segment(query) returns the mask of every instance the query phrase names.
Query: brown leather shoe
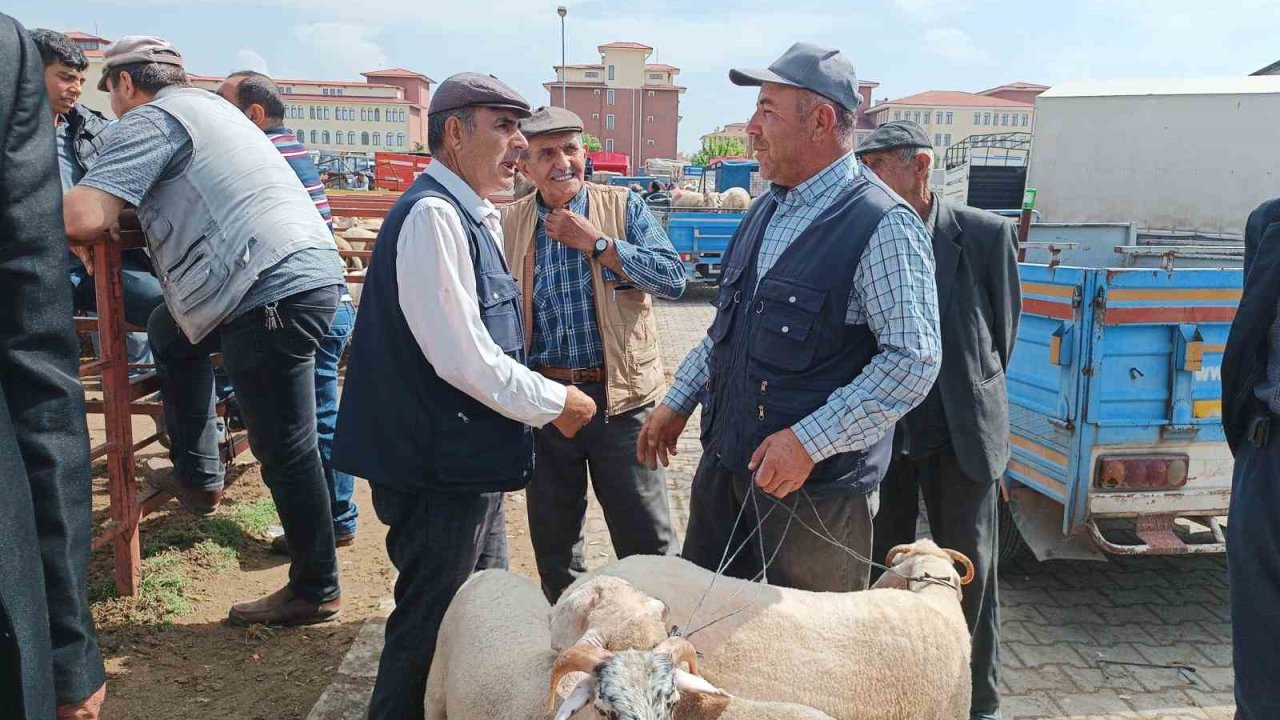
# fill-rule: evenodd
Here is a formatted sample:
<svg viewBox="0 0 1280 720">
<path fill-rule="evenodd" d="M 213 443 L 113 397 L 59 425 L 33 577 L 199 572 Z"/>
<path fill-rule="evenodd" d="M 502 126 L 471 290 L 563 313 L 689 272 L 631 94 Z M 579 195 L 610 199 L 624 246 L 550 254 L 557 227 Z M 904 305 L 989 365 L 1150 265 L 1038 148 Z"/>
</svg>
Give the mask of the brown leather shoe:
<svg viewBox="0 0 1280 720">
<path fill-rule="evenodd" d="M 273 554 L 288 556 L 290 553 L 288 541 L 286 535 L 278 535 L 272 538 L 270 545 L 270 552 Z M 339 548 L 351 546 L 354 542 L 355 538 L 355 533 L 335 533 L 335 547 Z"/>
<path fill-rule="evenodd" d="M 261 599 L 234 604 L 229 612 L 229 621 L 234 624 L 244 626 L 259 624 L 274 626 L 283 626 L 306 625 L 324 622 L 338 616 L 341 610 L 341 599 L 337 598 L 323 603 L 318 603 L 296 596 L 289 586 L 285 587 Z"/>
<path fill-rule="evenodd" d="M 224 490 L 220 489 L 208 491 L 187 488 L 181 485 L 174 471 L 156 473 L 147 478 L 148 485 L 160 491 L 172 493 L 178 500 L 181 506 L 193 515 L 202 516 L 208 516 L 216 510 L 223 498 Z"/>
</svg>

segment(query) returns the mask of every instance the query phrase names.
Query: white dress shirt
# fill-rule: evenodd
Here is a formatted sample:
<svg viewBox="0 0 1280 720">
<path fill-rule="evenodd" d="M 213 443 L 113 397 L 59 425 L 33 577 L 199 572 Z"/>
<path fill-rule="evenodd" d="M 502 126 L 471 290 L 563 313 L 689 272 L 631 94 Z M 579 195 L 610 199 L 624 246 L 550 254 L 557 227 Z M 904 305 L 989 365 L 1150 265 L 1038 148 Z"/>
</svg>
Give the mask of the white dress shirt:
<svg viewBox="0 0 1280 720">
<path fill-rule="evenodd" d="M 419 200 L 408 213 L 397 240 L 397 274 L 400 308 L 423 354 L 442 379 L 504 417 L 538 428 L 557 418 L 565 406 L 567 388 L 531 370 L 507 356 L 492 339 L 481 319 L 467 236 L 457 210 L 445 200 L 431 197 Z M 482 198 L 458 176 L 437 160 L 430 164 L 425 172 L 444 186 L 467 212 L 489 229 L 501 254 L 503 239 L 499 213 L 489 201 Z"/>
</svg>

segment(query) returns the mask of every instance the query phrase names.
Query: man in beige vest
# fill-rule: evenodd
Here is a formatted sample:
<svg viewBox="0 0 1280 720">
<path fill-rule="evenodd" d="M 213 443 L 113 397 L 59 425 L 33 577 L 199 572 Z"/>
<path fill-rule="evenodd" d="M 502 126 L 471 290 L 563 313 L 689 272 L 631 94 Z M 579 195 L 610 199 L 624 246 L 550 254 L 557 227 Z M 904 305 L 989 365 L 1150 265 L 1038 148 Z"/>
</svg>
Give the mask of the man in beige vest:
<svg viewBox="0 0 1280 720">
<path fill-rule="evenodd" d="M 520 124 L 530 146 L 519 163 L 519 171 L 538 188 L 502 211 L 506 258 L 521 288 L 530 367 L 556 381 L 581 388 L 603 409 L 575 438 L 567 439 L 551 425 L 537 431 L 534 479 L 527 490 L 530 532 L 544 592 L 552 602 L 584 571 L 581 541 L 588 477 L 601 504 L 618 556 L 675 553 L 676 548 L 663 469 L 651 470 L 637 461 L 634 449 L 641 427 L 665 388 L 651 295 L 672 299 L 682 295 L 685 279 L 683 264 L 663 230 L 638 195 L 625 189 L 584 182 L 586 158 L 580 117 L 564 108 L 542 108 Z"/>
</svg>

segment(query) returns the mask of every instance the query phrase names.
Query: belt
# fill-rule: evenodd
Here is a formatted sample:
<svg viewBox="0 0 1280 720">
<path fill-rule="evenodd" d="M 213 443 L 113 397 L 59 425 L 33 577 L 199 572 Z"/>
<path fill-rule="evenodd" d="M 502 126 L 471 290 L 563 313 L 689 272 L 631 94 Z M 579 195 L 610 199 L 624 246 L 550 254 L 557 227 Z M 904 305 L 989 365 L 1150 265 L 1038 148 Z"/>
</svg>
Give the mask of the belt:
<svg viewBox="0 0 1280 720">
<path fill-rule="evenodd" d="M 576 385 L 580 384 L 601 383 L 604 379 L 603 369 L 599 367 L 578 369 L 547 367 L 539 367 L 537 372 L 553 380 L 564 383 Z"/>
</svg>

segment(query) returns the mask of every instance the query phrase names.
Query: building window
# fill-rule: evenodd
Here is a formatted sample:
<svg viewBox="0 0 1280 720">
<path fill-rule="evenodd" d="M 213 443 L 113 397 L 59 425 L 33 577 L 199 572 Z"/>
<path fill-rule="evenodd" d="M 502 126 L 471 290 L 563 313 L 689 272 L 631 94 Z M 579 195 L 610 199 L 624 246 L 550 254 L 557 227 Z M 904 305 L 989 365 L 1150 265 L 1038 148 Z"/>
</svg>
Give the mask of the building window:
<svg viewBox="0 0 1280 720">
<path fill-rule="evenodd" d="M 586 71 L 583 76 L 588 79 L 597 79 L 601 76 L 598 71 Z"/>
<path fill-rule="evenodd" d="M 349 131 L 347 134 L 347 145 L 356 145 L 356 137 L 354 131 Z"/>
<path fill-rule="evenodd" d="M 337 131 L 334 135 L 334 145 L 343 145 L 343 132 Z"/>
<path fill-rule="evenodd" d="M 294 133 L 296 139 L 301 143 L 305 143 L 306 135 L 304 129 L 298 128 Z"/>
<path fill-rule="evenodd" d="M 655 144 L 654 140 L 650 139 L 646 141 L 649 146 L 653 146 Z"/>
<path fill-rule="evenodd" d="M 368 120 L 367 113 L 367 108 L 362 107 L 360 111 L 360 120 L 363 122 Z"/>
<path fill-rule="evenodd" d="M 924 114 L 924 124 L 932 124 L 932 112 L 926 111 Z"/>
<path fill-rule="evenodd" d="M 942 133 L 935 133 L 934 138 L 934 143 L 935 147 L 942 146 Z"/>
<path fill-rule="evenodd" d="M 900 110 L 895 110 L 893 119 L 896 121 L 900 120 L 903 118 L 901 116 L 902 114 Z"/>
<path fill-rule="evenodd" d="M 977 125 L 981 125 L 981 112 L 974 112 L 973 124 Z"/>
<path fill-rule="evenodd" d="M 950 147 L 952 140 L 952 134 L 948 133 L 944 135 L 944 144 L 943 142 L 944 147 Z"/>
<path fill-rule="evenodd" d="M 373 120 L 376 122 L 381 122 L 381 113 L 379 108 L 374 108 L 373 113 Z"/>
<path fill-rule="evenodd" d="M 604 142 L 605 152 L 614 152 L 614 140 L 611 138 L 606 138 Z"/>
<path fill-rule="evenodd" d="M 611 130 L 615 129 L 615 116 L 612 114 L 606 114 L 606 129 Z"/>
<path fill-rule="evenodd" d="M 368 146 L 370 142 L 369 132 L 361 132 L 361 145 Z"/>
<path fill-rule="evenodd" d="M 397 136 L 397 146 L 402 147 L 406 147 L 406 137 L 405 133 L 397 133 L 396 138 Z"/>
<path fill-rule="evenodd" d="M 664 75 L 660 73 L 649 73 L 649 79 L 656 80 L 660 81 L 664 79 Z"/>
<path fill-rule="evenodd" d="M 326 106 L 323 110 L 323 119 L 325 120 L 329 120 L 330 118 L 330 108 Z"/>
<path fill-rule="evenodd" d="M 946 112 L 946 124 L 951 125 L 954 121 L 954 117 L 953 112 Z"/>
<path fill-rule="evenodd" d="M 592 119 L 595 120 L 599 120 L 599 113 L 593 113 L 592 115 Z"/>
<path fill-rule="evenodd" d="M 656 93 L 653 91 L 648 91 L 648 97 L 656 97 Z"/>
<path fill-rule="evenodd" d="M 375 146 L 381 146 L 381 134 L 375 131 L 372 135 L 372 144 Z"/>
<path fill-rule="evenodd" d="M 615 90 L 611 89 L 606 91 L 606 105 L 615 105 L 616 99 L 616 94 Z"/>
<path fill-rule="evenodd" d="M 651 115 L 649 116 L 648 116 L 646 121 L 649 122 L 653 122 L 655 121 L 655 117 Z"/>
<path fill-rule="evenodd" d="M 1023 127 L 1029 127 L 1029 115 L 1024 113 L 1021 117 Z"/>
<path fill-rule="evenodd" d="M 318 143 L 318 134 L 317 130 L 313 129 L 310 132 L 310 141 L 313 145 Z"/>
<path fill-rule="evenodd" d="M 308 106 L 309 115 L 309 119 L 313 119 L 312 120 L 316 119 L 315 116 L 315 107 L 313 106 Z"/>
<path fill-rule="evenodd" d="M 321 135 L 321 140 L 322 144 L 330 144 L 331 142 L 330 131 L 324 130 Z"/>
<path fill-rule="evenodd" d="M 294 89 L 290 86 L 285 86 L 287 87 L 282 88 L 282 92 L 285 94 L 292 94 Z"/>
<path fill-rule="evenodd" d="M 593 91 L 595 96 L 599 96 L 600 95 L 600 91 L 601 90 L 597 89 Z"/>
<path fill-rule="evenodd" d="M 607 78 L 610 82 L 615 80 L 615 66 L 610 64 L 607 68 Z"/>
<path fill-rule="evenodd" d="M 1006 113 L 1001 116 L 1001 126 L 1009 126 L 1009 114 Z"/>
</svg>

